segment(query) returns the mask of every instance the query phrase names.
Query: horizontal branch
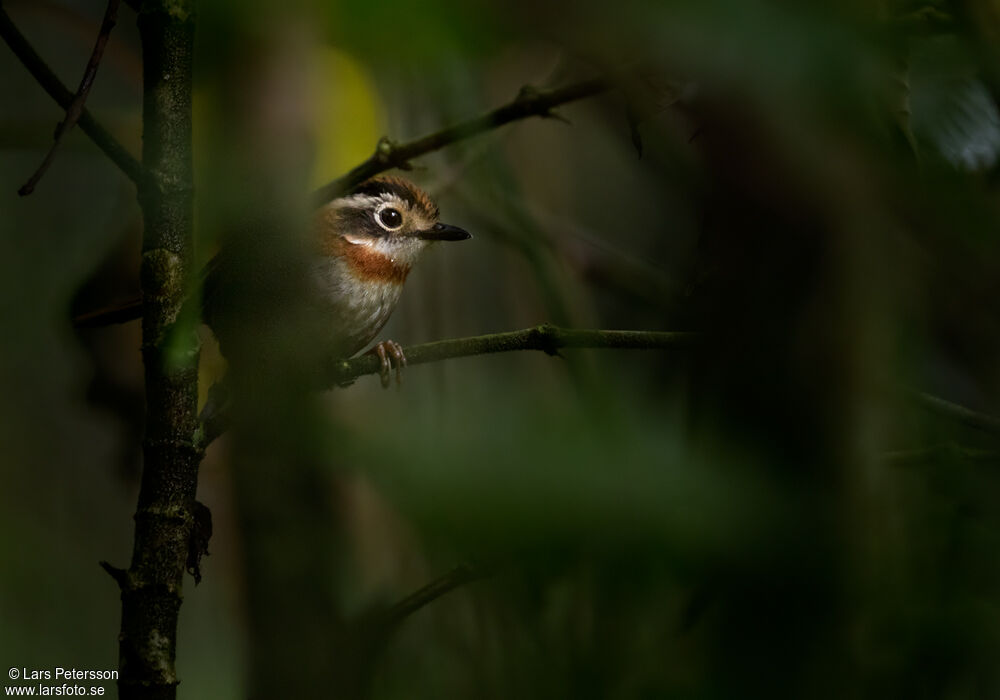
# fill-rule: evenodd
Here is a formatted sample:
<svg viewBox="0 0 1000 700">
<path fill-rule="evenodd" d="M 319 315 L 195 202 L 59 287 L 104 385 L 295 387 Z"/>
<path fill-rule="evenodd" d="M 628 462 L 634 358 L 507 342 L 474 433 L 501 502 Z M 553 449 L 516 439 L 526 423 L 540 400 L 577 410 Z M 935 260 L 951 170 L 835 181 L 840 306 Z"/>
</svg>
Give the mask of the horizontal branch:
<svg viewBox="0 0 1000 700">
<path fill-rule="evenodd" d="M 415 365 L 461 357 L 527 350 L 538 350 L 554 356 L 563 348 L 622 349 L 664 349 L 689 346 L 697 338 L 697 334 L 689 332 L 664 332 L 621 330 L 592 330 L 566 329 L 551 325 L 542 325 L 522 330 L 432 342 L 404 348 L 407 365 Z M 228 429 L 228 394 L 224 384 L 216 384 L 202 414 L 202 423 L 197 442 L 200 447 L 206 447 Z M 321 379 L 323 388 L 347 384 L 364 375 L 380 373 L 381 360 L 375 354 L 365 354 L 349 359 L 332 362 Z"/>
<path fill-rule="evenodd" d="M 44 90 L 65 110 L 69 110 L 75 98 L 75 94 L 67 88 L 37 53 L 13 23 L 4 9 L 0 4 L 0 35 L 15 55 Z M 138 186 L 143 178 L 143 168 L 139 161 L 96 120 L 87 109 L 81 112 L 78 122 L 80 128 L 121 170 L 131 180 Z"/>
<path fill-rule="evenodd" d="M 555 356 L 563 348 L 622 349 L 664 349 L 690 345 L 698 335 L 690 332 L 666 332 L 623 330 L 568 329 L 546 324 L 531 328 L 515 331 L 432 342 L 403 349 L 409 366 L 461 357 L 526 350 L 536 350 Z M 344 384 L 364 375 L 379 373 L 381 366 L 378 356 L 366 354 L 347 360 L 338 361 L 332 364 L 326 377 L 327 385 Z"/>
<path fill-rule="evenodd" d="M 406 143 L 396 143 L 386 138 L 380 140 L 373 155 L 343 176 L 319 188 L 312 193 L 312 199 L 317 207 L 342 195 L 358 184 L 378 174 L 393 168 L 411 169 L 410 160 L 427 154 L 449 145 L 514 121 L 536 116 L 547 118 L 555 117 L 552 110 L 561 105 L 600 94 L 611 88 L 611 83 L 603 79 L 593 79 L 550 90 L 539 90 L 529 87 L 523 88 L 514 100 L 485 114 Z"/>
<path fill-rule="evenodd" d="M 699 338 L 696 332 L 670 332 L 618 330 L 569 329 L 546 324 L 531 328 L 508 332 L 431 342 L 404 348 L 407 365 L 416 365 L 456 358 L 498 353 L 533 350 L 555 355 L 563 348 L 620 349 L 644 349 L 651 350 L 689 347 Z M 922 392 L 910 391 L 911 397 L 929 410 L 987 432 L 1000 434 L 1000 419 Z M 324 388 L 347 384 L 360 377 L 381 372 L 381 361 L 375 354 L 364 354 L 353 358 L 331 362 L 321 380 Z M 204 413 L 199 444 L 206 447 L 228 428 L 226 399 L 221 397 L 212 408 Z M 225 390 L 220 390 L 218 395 L 225 397 Z"/>
</svg>

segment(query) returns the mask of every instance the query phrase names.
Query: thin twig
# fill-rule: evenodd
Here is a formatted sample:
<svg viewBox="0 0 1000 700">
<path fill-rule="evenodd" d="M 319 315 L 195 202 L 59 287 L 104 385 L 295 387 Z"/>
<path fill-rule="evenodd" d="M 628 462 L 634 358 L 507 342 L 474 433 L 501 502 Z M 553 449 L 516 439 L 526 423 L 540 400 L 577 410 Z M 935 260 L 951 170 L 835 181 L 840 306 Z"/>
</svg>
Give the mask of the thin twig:
<svg viewBox="0 0 1000 700">
<path fill-rule="evenodd" d="M 977 412 L 965 407 L 926 393 L 914 390 L 907 392 L 911 398 L 926 409 L 951 418 L 961 423 L 985 432 L 1000 435 L 1000 418 Z"/>
<path fill-rule="evenodd" d="M 890 451 L 883 454 L 882 458 L 887 464 L 900 465 L 920 464 L 939 460 L 959 460 L 976 463 L 993 463 L 1000 462 L 1000 451 L 966 447 L 956 444 L 946 443 L 925 447 Z"/>
<path fill-rule="evenodd" d="M 617 330 L 568 329 L 547 324 L 516 331 L 432 342 L 404 349 L 408 365 L 416 365 L 452 358 L 535 349 L 554 356 L 562 348 L 625 349 L 664 349 L 689 346 L 696 340 L 698 334 L 689 332 L 668 332 Z M 378 373 L 382 364 L 377 356 L 367 354 L 333 363 L 326 378 L 328 386 L 343 384 L 364 375 Z"/>
<path fill-rule="evenodd" d="M 80 117 L 92 86 L 111 31 L 116 23 L 119 0 L 109 0 L 96 42 L 89 59 L 79 86 L 73 99 L 66 111 L 66 117 L 57 125 L 53 143 L 42 163 L 31 177 L 18 191 L 20 197 L 31 194 L 38 182 L 48 169 L 61 142 L 62 137 L 75 126 Z"/>
<path fill-rule="evenodd" d="M 75 96 L 59 79 L 37 53 L 13 23 L 4 9 L 0 4 L 0 35 L 15 55 L 44 90 L 65 110 L 69 109 Z M 94 118 L 87 109 L 83 109 L 78 120 L 79 127 L 122 171 L 131 180 L 139 186 L 144 176 L 143 167 L 137 159 L 98 122 Z"/>
<path fill-rule="evenodd" d="M 72 321 L 74 329 L 97 328 L 115 324 L 125 323 L 142 318 L 142 298 L 138 297 L 121 303 L 115 306 L 102 308 L 97 310 L 84 313 L 74 317 Z"/>
<path fill-rule="evenodd" d="M 456 589 L 469 583 L 485 578 L 489 574 L 485 569 L 465 565 L 458 567 L 414 592 L 398 602 L 385 611 L 383 621 L 386 629 L 390 629 L 401 623 L 409 616 Z"/>
<path fill-rule="evenodd" d="M 610 89 L 612 84 L 604 79 L 591 79 L 553 90 L 539 90 L 529 87 L 523 88 L 514 100 L 485 114 L 406 143 L 398 144 L 386 138 L 380 140 L 373 155 L 343 176 L 319 188 L 312 193 L 312 199 L 317 206 L 332 200 L 348 191 L 356 185 L 375 175 L 393 168 L 410 169 L 410 160 L 427 154 L 454 143 L 514 121 L 535 116 L 557 118 L 552 110 L 561 105 L 600 94 Z"/>
</svg>

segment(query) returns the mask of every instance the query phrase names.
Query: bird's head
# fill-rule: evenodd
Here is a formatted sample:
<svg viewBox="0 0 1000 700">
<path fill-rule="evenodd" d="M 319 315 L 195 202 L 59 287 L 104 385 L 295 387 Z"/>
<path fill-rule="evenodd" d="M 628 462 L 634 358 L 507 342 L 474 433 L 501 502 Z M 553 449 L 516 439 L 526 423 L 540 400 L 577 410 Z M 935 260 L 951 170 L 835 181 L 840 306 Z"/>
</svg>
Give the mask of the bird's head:
<svg viewBox="0 0 1000 700">
<path fill-rule="evenodd" d="M 383 176 L 364 182 L 347 195 L 331 202 L 317 212 L 315 223 L 321 250 L 325 255 L 343 258 L 358 277 L 369 280 L 402 283 L 412 266 L 429 244 L 438 241 L 456 241 L 472 237 L 464 229 L 439 222 L 439 208 L 422 189 L 401 178 Z"/>
</svg>

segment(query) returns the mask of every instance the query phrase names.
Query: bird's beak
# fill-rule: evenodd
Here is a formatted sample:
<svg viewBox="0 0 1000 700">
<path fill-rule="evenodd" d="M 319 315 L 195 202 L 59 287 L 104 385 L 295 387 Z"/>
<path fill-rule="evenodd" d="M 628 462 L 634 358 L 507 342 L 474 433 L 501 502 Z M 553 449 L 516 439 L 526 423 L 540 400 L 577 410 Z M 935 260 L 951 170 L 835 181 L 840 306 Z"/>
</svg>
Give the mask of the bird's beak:
<svg viewBox="0 0 1000 700">
<path fill-rule="evenodd" d="M 472 237 L 468 232 L 461 228 L 443 223 L 438 223 L 429 229 L 417 232 L 411 235 L 424 240 L 433 241 L 456 241 L 468 239 Z"/>
</svg>

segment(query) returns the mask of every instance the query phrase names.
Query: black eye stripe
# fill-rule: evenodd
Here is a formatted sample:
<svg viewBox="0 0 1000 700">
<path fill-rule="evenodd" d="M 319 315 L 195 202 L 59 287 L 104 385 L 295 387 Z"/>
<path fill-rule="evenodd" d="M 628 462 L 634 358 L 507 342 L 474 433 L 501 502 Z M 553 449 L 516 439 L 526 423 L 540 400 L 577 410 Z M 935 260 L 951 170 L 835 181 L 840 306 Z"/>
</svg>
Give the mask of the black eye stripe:
<svg viewBox="0 0 1000 700">
<path fill-rule="evenodd" d="M 367 229 L 371 226 L 370 212 L 367 209 L 355 207 L 344 207 L 337 210 L 337 216 L 346 231 L 363 231 Z"/>
</svg>

